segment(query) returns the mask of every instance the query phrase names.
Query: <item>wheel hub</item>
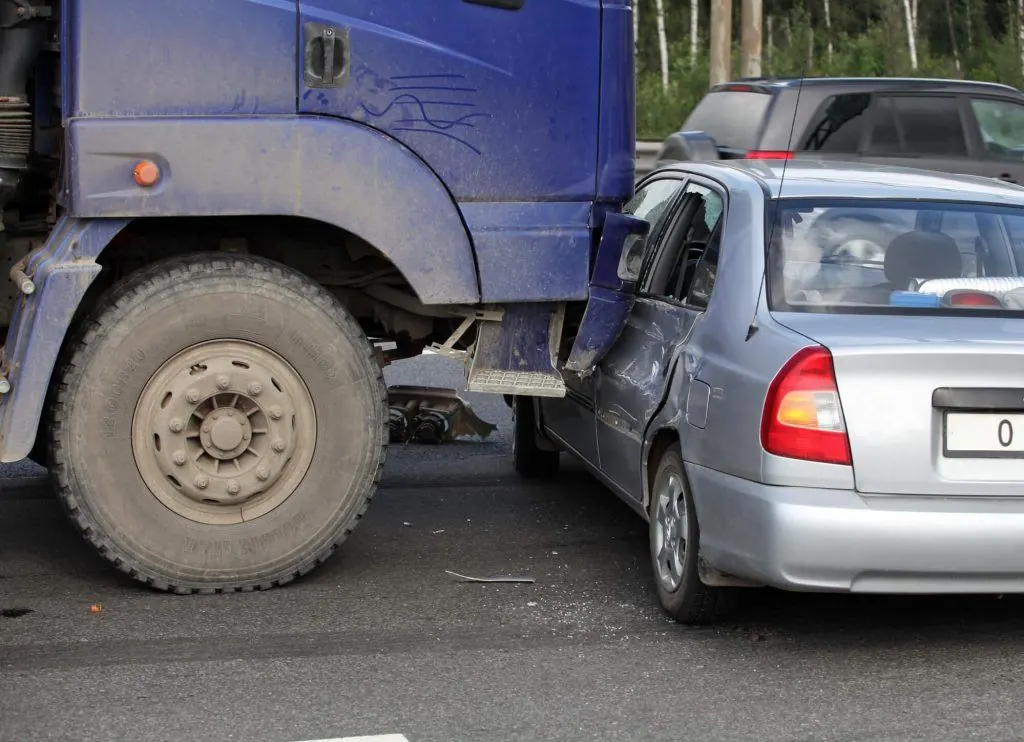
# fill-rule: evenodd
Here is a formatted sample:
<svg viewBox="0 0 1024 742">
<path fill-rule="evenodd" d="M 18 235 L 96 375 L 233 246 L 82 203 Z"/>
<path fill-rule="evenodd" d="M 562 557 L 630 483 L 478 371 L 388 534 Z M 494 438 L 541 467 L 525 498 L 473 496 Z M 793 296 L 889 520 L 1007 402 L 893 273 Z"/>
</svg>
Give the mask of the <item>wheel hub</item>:
<svg viewBox="0 0 1024 742">
<path fill-rule="evenodd" d="M 140 398 L 133 427 L 133 446 L 141 474 L 156 496 L 182 515 L 203 522 L 225 522 L 224 506 L 254 508 L 260 512 L 228 517 L 229 523 L 267 512 L 289 496 L 309 464 L 315 439 L 315 414 L 310 395 L 296 372 L 275 353 L 250 343 L 224 340 L 201 344 L 168 361 L 153 377 Z M 302 451 L 297 473 L 294 460 L 300 447 Z"/>
<path fill-rule="evenodd" d="M 657 577 L 668 591 L 675 590 L 681 584 L 686 546 L 686 523 L 687 515 L 685 499 L 681 482 L 676 475 L 670 473 L 656 493 L 655 538 L 652 546 L 655 557 Z"/>
</svg>

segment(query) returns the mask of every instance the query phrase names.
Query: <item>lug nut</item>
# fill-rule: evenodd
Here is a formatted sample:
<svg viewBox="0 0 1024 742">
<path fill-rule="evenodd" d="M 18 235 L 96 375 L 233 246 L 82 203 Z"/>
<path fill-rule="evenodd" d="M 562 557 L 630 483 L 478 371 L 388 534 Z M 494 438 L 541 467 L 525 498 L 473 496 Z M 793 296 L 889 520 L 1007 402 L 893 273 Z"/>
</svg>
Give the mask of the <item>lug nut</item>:
<svg viewBox="0 0 1024 742">
<path fill-rule="evenodd" d="M 176 418 L 171 420 L 169 424 L 169 428 L 172 433 L 181 433 L 184 427 L 183 423 L 180 419 Z"/>
<path fill-rule="evenodd" d="M 269 479 L 270 474 L 269 470 L 264 467 L 260 467 L 262 468 L 257 469 L 256 474 L 257 478 L 262 481 L 265 481 Z"/>
<path fill-rule="evenodd" d="M 201 399 L 201 395 L 199 391 L 194 389 L 189 389 L 186 393 L 186 399 L 189 403 L 194 404 L 198 403 Z"/>
<path fill-rule="evenodd" d="M 228 494 L 234 496 L 239 494 L 240 490 L 240 486 L 238 482 L 234 480 L 229 480 L 226 487 Z"/>
<path fill-rule="evenodd" d="M 280 407 L 275 406 L 270 408 L 269 412 L 269 416 L 274 420 L 279 420 L 283 417 L 283 412 Z"/>
<path fill-rule="evenodd" d="M 249 395 L 254 397 L 259 396 L 262 392 L 262 385 L 258 382 L 255 381 L 250 383 L 247 389 Z"/>
<path fill-rule="evenodd" d="M 222 390 L 227 390 L 230 386 L 230 380 L 228 376 L 224 375 L 221 375 L 217 377 L 216 383 L 218 388 Z"/>
<path fill-rule="evenodd" d="M 193 483 L 197 489 L 204 490 L 208 487 L 209 481 L 207 477 L 200 475 L 195 478 Z"/>
<path fill-rule="evenodd" d="M 187 460 L 185 452 L 181 450 L 174 452 L 173 457 L 174 463 L 178 466 L 184 466 Z"/>
<path fill-rule="evenodd" d="M 11 391 L 11 386 L 8 380 L 5 378 L 0 377 L 0 395 L 7 394 Z"/>
<path fill-rule="evenodd" d="M 244 431 L 243 434 L 243 440 L 250 440 L 251 436 L 250 432 L 248 431 Z"/>
<path fill-rule="evenodd" d="M 275 452 L 280 453 L 284 452 L 286 448 L 285 440 L 280 439 L 275 439 L 272 444 L 272 447 Z"/>
<path fill-rule="evenodd" d="M 202 432 L 205 433 L 209 433 L 211 429 L 211 427 L 209 423 L 202 425 Z"/>
</svg>

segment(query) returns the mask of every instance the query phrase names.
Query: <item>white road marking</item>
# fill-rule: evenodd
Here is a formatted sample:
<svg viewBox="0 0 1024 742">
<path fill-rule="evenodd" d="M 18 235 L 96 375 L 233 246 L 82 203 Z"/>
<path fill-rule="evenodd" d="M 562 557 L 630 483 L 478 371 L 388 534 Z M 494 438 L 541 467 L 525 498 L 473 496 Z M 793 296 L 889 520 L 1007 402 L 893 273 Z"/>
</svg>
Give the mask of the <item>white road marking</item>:
<svg viewBox="0 0 1024 742">
<path fill-rule="evenodd" d="M 354 737 L 336 738 L 316 740 L 298 741 L 296 742 L 410 742 L 403 734 L 385 734 L 383 735 L 375 735 Z"/>
</svg>

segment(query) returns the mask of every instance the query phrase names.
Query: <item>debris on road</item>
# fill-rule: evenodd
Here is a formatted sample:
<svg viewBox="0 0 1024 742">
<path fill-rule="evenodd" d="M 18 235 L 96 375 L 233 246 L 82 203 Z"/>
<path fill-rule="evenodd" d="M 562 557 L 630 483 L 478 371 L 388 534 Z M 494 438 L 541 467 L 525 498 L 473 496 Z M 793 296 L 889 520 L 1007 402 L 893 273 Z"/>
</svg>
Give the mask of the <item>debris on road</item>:
<svg viewBox="0 0 1024 742">
<path fill-rule="evenodd" d="M 531 584 L 535 583 L 535 579 L 531 577 L 501 576 L 483 577 L 472 577 L 463 575 L 446 569 L 446 574 L 457 578 L 465 582 L 480 583 L 524 583 Z"/>
<path fill-rule="evenodd" d="M 103 609 L 101 604 L 95 603 L 90 605 L 89 609 L 90 613 L 95 614 L 101 613 Z"/>
<path fill-rule="evenodd" d="M 485 440 L 497 427 L 479 418 L 468 403 L 460 398 L 454 389 L 430 387 L 397 385 L 388 388 L 389 404 L 389 431 L 391 441 L 397 443 L 412 441 L 433 444 L 446 443 L 465 436 L 475 436 Z"/>
</svg>

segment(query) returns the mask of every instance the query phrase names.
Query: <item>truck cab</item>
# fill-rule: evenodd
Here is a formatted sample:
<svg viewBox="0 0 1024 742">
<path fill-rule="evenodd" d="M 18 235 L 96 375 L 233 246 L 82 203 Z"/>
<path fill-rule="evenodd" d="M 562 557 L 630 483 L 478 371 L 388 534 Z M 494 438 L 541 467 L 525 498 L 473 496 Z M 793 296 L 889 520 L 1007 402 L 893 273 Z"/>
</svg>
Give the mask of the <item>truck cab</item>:
<svg viewBox="0 0 1024 742">
<path fill-rule="evenodd" d="M 397 357 L 416 355 L 429 345 L 468 361 L 470 389 L 512 395 L 564 395 L 562 369 L 587 300 L 605 218 L 631 197 L 634 179 L 633 24 L 629 0 L 176 0 L 0 0 L 0 253 L 14 280 L 0 292 L 0 461 L 32 457 L 49 466 L 73 522 L 114 565 L 154 587 L 184 592 L 273 588 L 313 568 L 349 535 L 368 505 L 383 466 L 387 421 L 380 352 L 369 338 L 393 340 Z"/>
</svg>

